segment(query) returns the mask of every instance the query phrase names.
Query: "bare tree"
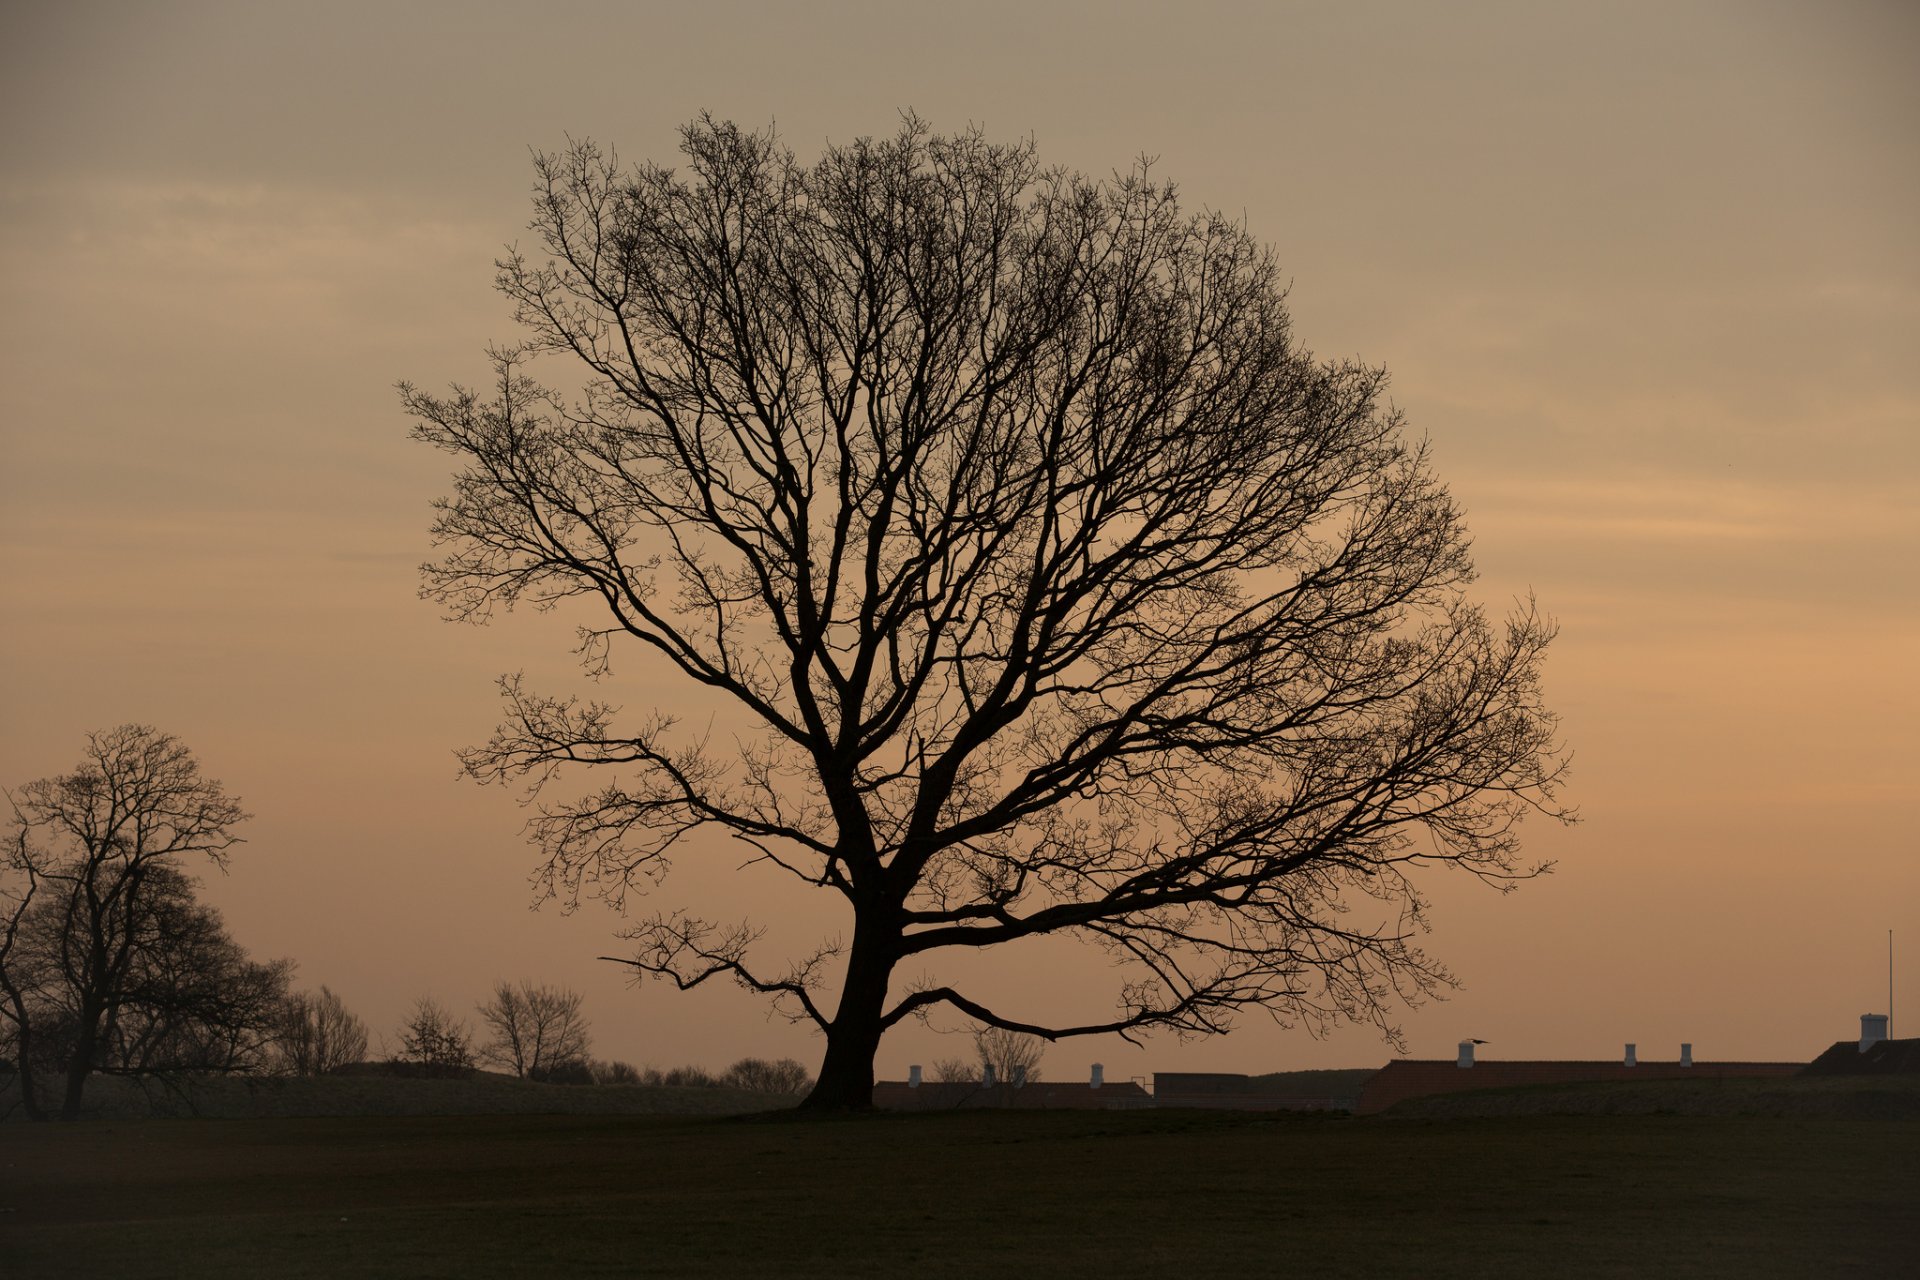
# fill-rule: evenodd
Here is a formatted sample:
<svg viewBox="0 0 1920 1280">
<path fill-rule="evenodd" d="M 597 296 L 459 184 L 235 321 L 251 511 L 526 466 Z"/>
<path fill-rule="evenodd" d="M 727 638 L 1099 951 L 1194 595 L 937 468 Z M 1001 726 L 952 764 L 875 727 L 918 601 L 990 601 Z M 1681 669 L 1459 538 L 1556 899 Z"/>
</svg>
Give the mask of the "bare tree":
<svg viewBox="0 0 1920 1280">
<path fill-rule="evenodd" d="M 27 840 L 27 827 L 19 823 L 11 834 L 0 869 L 0 1020 L 0 1056 L 4 1056 L 13 1070 L 21 1093 L 20 1106 L 30 1120 L 46 1118 L 37 1094 L 34 1067 L 42 1051 L 34 1033 L 34 997 L 38 995 L 40 973 L 28 957 L 31 934 L 24 929 L 43 887 L 38 867 Z"/>
<path fill-rule="evenodd" d="M 193 881 L 170 867 L 155 867 L 150 873 L 148 907 L 134 934 L 131 963 L 117 1007 L 105 1023 L 98 1042 L 96 1070 L 104 1074 L 151 1076 L 186 1072 L 253 1073 L 269 1070 L 294 967 L 290 960 L 255 961 L 228 934 L 217 910 L 196 900 Z M 77 1012 L 77 991 L 71 959 L 77 949 L 69 940 L 61 950 L 69 995 L 64 1008 Z"/>
<path fill-rule="evenodd" d="M 986 1078 L 986 1070 L 991 1069 L 993 1078 L 998 1084 L 1009 1085 L 1037 1082 L 1040 1078 L 1039 1065 L 1045 1053 L 1045 1041 L 1037 1036 L 998 1027 L 986 1027 L 976 1031 L 974 1038 L 975 1051 L 979 1062 L 981 1079 Z"/>
<path fill-rule="evenodd" d="M 155 980 L 154 966 L 172 928 L 198 929 L 204 943 L 208 917 L 192 921 L 181 900 L 190 883 L 178 868 L 200 857 L 224 869 L 228 851 L 240 840 L 232 831 L 248 816 L 215 780 L 203 777 L 193 756 L 178 740 L 148 726 L 132 724 L 88 735 L 85 756 L 73 773 L 31 782 L 8 796 L 14 824 L 4 864 L 6 926 L 0 937 L 0 1006 L 27 1061 L 43 1055 L 48 1046 L 34 1023 L 36 1002 L 43 1018 L 56 1009 L 63 1028 L 57 1066 L 64 1079 L 61 1118 L 78 1116 L 86 1079 L 107 1060 L 116 1041 L 126 1044 L 122 1018 L 135 1016 L 137 983 Z M 32 1095 L 31 1070 L 21 1072 L 28 1114 L 43 1110 Z"/>
<path fill-rule="evenodd" d="M 464 1021 L 455 1018 L 430 995 L 416 1001 L 413 1011 L 399 1031 L 401 1050 L 398 1061 L 423 1074 L 437 1076 L 463 1075 L 473 1064 L 470 1030 Z"/>
<path fill-rule="evenodd" d="M 629 1063 L 619 1060 L 603 1061 L 595 1060 L 588 1065 L 594 1083 L 605 1085 L 637 1085 L 645 1083 L 641 1072 Z"/>
<path fill-rule="evenodd" d="M 290 961 L 256 962 L 228 935 L 218 912 L 196 899 L 194 881 L 170 866 L 148 868 L 139 913 L 116 926 L 115 946 L 127 956 L 111 1005 L 94 1036 L 89 1074 L 168 1079 L 186 1073 L 241 1073 L 267 1070 L 293 966 Z M 21 998 L 17 1025 L 29 1032 L 21 1088 L 32 1090 L 36 1075 L 67 1071 L 82 1033 L 92 942 L 77 925 L 85 916 L 64 909 L 61 900 L 46 897 L 24 912 L 15 930 L 10 983 Z M 40 1111 L 35 1095 L 23 1095 L 30 1117 Z"/>
<path fill-rule="evenodd" d="M 278 1039 L 279 1052 L 285 1070 L 297 1076 L 322 1076 L 366 1059 L 369 1036 L 364 1022 L 350 1011 L 337 994 L 323 984 L 317 993 L 303 992 L 290 996 L 283 1004 Z"/>
<path fill-rule="evenodd" d="M 660 1071 L 649 1067 L 643 1077 L 646 1083 L 671 1087 L 690 1088 L 715 1088 L 721 1085 L 721 1079 L 700 1066 L 683 1066 Z"/>
<path fill-rule="evenodd" d="M 463 760 L 473 778 L 528 786 L 540 891 L 571 903 L 595 893 L 619 907 L 666 872 L 668 853 L 702 828 L 733 836 L 803 886 L 844 900 L 846 939 L 768 967 L 757 927 L 664 910 L 629 927 L 634 969 L 688 987 L 721 977 L 769 995 L 828 1042 L 810 1107 L 870 1106 L 874 1052 L 888 1027 L 944 1007 L 984 1024 L 1042 1035 L 1223 1032 L 1248 1007 L 1316 1030 L 1337 1019 L 1368 1019 L 1391 1036 L 1390 1006 L 1442 989 L 1451 977 L 1416 945 L 1425 906 L 1413 872 L 1450 865 L 1503 887 L 1538 870 L 1520 859 L 1515 825 L 1532 808 L 1554 812 L 1561 763 L 1536 676 L 1551 630 L 1528 603 L 1497 627 L 1463 593 L 1473 574 L 1460 512 L 1384 397 L 1383 370 L 1316 359 L 1294 342 L 1273 256 L 1227 217 L 1187 213 L 1145 166 L 1105 182 L 1039 166 L 1032 145 L 933 135 L 917 120 L 802 164 L 774 138 L 703 118 L 682 131 L 686 168 L 624 167 L 589 142 L 537 159 L 533 227 L 544 253 L 504 259 L 498 280 L 529 337 L 496 355 L 495 390 L 436 397 L 402 385 L 417 435 L 462 464 L 433 529 L 446 556 L 425 569 L 425 592 L 468 621 L 520 603 L 575 608 L 586 669 L 605 678 L 621 653 L 710 691 L 742 724 L 722 749 L 657 713 L 628 722 L 611 703 L 545 695 L 503 677 L 504 724 Z M 1065 1026 L 975 999 L 939 975 L 941 955 L 1059 932 L 1104 946 L 1128 966 L 1111 1011 Z M 529 360 L 565 353 L 587 389 L 567 397 L 532 380 Z M 576 765 L 612 778 L 578 799 L 542 789 Z"/>
<path fill-rule="evenodd" d="M 478 1014 L 492 1036 L 479 1050 L 479 1059 L 509 1068 L 520 1078 L 542 1079 L 559 1069 L 585 1063 L 590 1047 L 589 1025 L 581 1010 L 582 996 L 574 990 L 500 981 L 490 999 L 478 1006 Z"/>
<path fill-rule="evenodd" d="M 799 1096 L 808 1092 L 814 1082 L 803 1064 L 789 1058 L 770 1060 L 748 1057 L 735 1062 L 723 1075 L 720 1082 L 724 1085 L 743 1090 L 781 1095 Z"/>
<path fill-rule="evenodd" d="M 930 1080 L 942 1084 L 977 1084 L 981 1078 L 981 1062 L 960 1058 L 951 1057 L 937 1060 L 933 1063 L 930 1072 Z"/>
</svg>

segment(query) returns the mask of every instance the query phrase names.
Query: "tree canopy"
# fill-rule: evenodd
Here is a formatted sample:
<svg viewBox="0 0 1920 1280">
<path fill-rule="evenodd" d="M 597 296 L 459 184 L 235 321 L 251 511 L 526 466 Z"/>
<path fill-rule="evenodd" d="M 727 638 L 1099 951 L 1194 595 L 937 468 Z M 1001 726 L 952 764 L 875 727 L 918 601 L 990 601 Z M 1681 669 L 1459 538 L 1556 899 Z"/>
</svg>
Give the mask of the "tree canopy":
<svg viewBox="0 0 1920 1280">
<path fill-rule="evenodd" d="M 223 868 L 246 814 L 178 740 L 147 725 L 130 724 L 88 735 L 84 758 L 71 773 L 33 781 L 8 795 L 13 824 L 0 865 L 0 1013 L 6 1046 L 17 1060 L 22 1101 L 29 1116 L 41 1118 L 35 1069 L 48 1066 L 64 1075 L 63 1119 L 78 1117 L 87 1078 L 96 1071 L 138 1076 L 189 1070 L 240 1071 L 257 1069 L 268 1061 L 292 969 L 290 962 L 255 963 L 226 933 L 217 911 L 197 901 L 188 867 L 202 859 Z"/>
<path fill-rule="evenodd" d="M 1498 625 L 1464 594 L 1474 575 L 1460 512 L 1386 397 L 1383 369 L 1314 356 L 1294 340 L 1275 257 L 1236 220 L 1187 210 L 1146 164 L 1103 181 L 1040 165 L 1033 145 L 937 134 L 910 116 L 894 136 L 831 147 L 804 165 L 773 135 L 703 118 L 683 130 L 684 167 L 628 166 L 587 141 L 536 159 L 532 253 L 511 252 L 498 271 L 526 338 L 496 352 L 493 390 L 402 391 L 418 437 L 455 455 L 460 469 L 433 527 L 445 556 L 425 568 L 425 592 L 465 620 L 518 604 L 579 606 L 581 658 L 600 677 L 625 653 L 732 703 L 760 729 L 725 750 L 655 714 L 502 682 L 505 723 L 463 760 L 474 778 L 529 785 L 542 891 L 569 900 L 650 887 L 688 834 L 712 828 L 847 907 L 847 934 L 785 962 L 758 954 L 756 926 L 663 910 L 631 924 L 631 965 L 689 988 L 719 976 L 771 995 L 827 1036 L 814 1106 L 864 1106 L 880 1035 L 903 1019 L 947 1006 L 979 1024 L 1042 1035 L 1223 1031 L 1249 1006 L 1314 1027 L 1348 1017 L 1389 1025 L 1388 1008 L 1449 981 L 1417 944 L 1424 902 L 1412 873 L 1442 863 L 1504 885 L 1527 874 L 1515 827 L 1529 809 L 1556 813 L 1561 760 L 1537 675 L 1552 628 L 1527 603 Z M 977 999 L 937 976 L 941 954 L 1058 932 L 1111 950 L 1124 975 L 1111 1008 L 1065 1027 Z M 584 386 L 566 395 L 532 378 L 533 361 L 562 355 Z M 576 766 L 608 777 L 582 798 L 545 789 Z"/>
</svg>

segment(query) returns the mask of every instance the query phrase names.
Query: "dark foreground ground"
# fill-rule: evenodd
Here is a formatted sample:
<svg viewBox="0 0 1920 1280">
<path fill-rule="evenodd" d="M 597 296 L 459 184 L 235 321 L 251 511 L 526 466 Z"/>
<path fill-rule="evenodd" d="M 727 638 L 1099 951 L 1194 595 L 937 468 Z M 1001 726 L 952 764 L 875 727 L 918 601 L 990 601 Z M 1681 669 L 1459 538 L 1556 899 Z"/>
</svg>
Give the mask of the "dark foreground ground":
<svg viewBox="0 0 1920 1280">
<path fill-rule="evenodd" d="M 11 1276 L 591 1275 L 742 1276 L 924 1275 L 1887 1276 L 1920 1274 L 1920 1121 L 1824 1117 L 1639 1115 L 1372 1119 L 1192 1112 L 1076 1113 L 971 1112 L 807 1122 L 793 1117 L 541 1116 L 176 1120 L 8 1127 L 0 1136 L 0 1274 Z"/>
</svg>

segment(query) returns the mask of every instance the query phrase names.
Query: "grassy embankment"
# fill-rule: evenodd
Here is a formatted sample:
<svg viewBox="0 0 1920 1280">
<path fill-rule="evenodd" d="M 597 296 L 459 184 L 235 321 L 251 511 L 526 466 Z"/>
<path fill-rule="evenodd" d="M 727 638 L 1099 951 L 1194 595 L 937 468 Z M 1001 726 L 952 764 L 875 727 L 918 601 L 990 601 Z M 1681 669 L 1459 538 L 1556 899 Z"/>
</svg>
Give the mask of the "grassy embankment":
<svg viewBox="0 0 1920 1280">
<path fill-rule="evenodd" d="M 0 1138 L 0 1254 L 9 1275 L 709 1275 L 713 1276 L 1309 1274 L 1316 1276 L 1648 1275 L 1789 1276 L 1904 1273 L 1920 1243 L 1920 1119 L 1866 1120 L 1846 1117 L 1637 1115 L 1354 1120 L 1326 1117 L 1165 1111 L 1124 1113 L 944 1113 L 823 1122 L 794 1118 L 512 1116 L 164 1121 L 9 1127 Z"/>
</svg>

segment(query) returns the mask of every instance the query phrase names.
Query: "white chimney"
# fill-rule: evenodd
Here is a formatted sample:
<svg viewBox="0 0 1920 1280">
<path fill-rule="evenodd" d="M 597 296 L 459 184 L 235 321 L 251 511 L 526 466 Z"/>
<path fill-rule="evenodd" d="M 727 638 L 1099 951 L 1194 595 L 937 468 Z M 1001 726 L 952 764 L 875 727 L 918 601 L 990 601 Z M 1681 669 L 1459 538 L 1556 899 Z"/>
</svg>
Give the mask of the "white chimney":
<svg viewBox="0 0 1920 1280">
<path fill-rule="evenodd" d="M 1011 1071 L 1010 1084 L 1016 1089 L 1024 1087 L 1026 1080 L 1026 1070 L 1025 1066 L 1015 1065 Z"/>
<path fill-rule="evenodd" d="M 1637 1065 L 1637 1059 L 1636 1054 L 1637 1046 L 1633 1043 L 1626 1043 L 1624 1051 L 1624 1065 L 1628 1067 L 1633 1067 Z"/>
<path fill-rule="evenodd" d="M 919 1088 L 922 1082 L 922 1067 L 918 1065 L 911 1065 L 909 1069 L 908 1088 Z"/>
<path fill-rule="evenodd" d="M 1683 1067 L 1690 1067 L 1693 1065 L 1692 1052 L 1693 1047 L 1691 1043 L 1682 1043 L 1680 1050 L 1680 1065 Z"/>
<path fill-rule="evenodd" d="M 1104 1082 L 1103 1073 L 1103 1064 L 1096 1063 L 1091 1065 L 1090 1088 L 1095 1089 L 1101 1088 Z"/>
<path fill-rule="evenodd" d="M 1457 1064 L 1459 1068 L 1472 1068 L 1475 1062 L 1474 1053 L 1475 1046 L 1473 1040 L 1459 1041 Z"/>
<path fill-rule="evenodd" d="M 1884 1041 L 1887 1037 L 1888 1015 L 1880 1014 L 1866 1014 L 1861 1016 L 1861 1032 L 1858 1051 L 1864 1053 L 1874 1044 Z"/>
<path fill-rule="evenodd" d="M 996 1083 L 995 1068 L 990 1064 L 983 1064 L 981 1083 L 983 1087 L 990 1088 L 994 1087 Z"/>
</svg>

